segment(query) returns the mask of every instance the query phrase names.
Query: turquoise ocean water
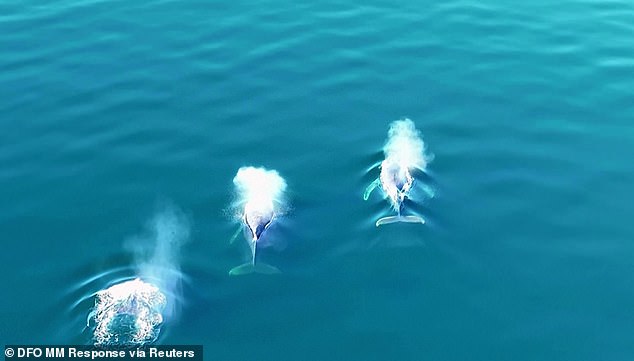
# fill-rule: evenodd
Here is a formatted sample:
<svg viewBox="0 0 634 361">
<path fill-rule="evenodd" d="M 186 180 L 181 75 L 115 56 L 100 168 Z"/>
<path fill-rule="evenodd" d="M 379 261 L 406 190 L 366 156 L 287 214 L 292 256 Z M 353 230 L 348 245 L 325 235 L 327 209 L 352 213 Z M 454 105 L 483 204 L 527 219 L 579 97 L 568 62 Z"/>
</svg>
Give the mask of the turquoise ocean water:
<svg viewBox="0 0 634 361">
<path fill-rule="evenodd" d="M 9 0 L 0 2 L 0 265 L 0 340 L 4 343 L 89 343 L 86 321 L 96 291 L 135 274 L 129 245 L 165 202 L 180 208 L 190 222 L 189 240 L 176 256 L 184 281 L 176 310 L 164 323 L 158 344 L 203 344 L 207 360 L 629 360 L 634 359 L 634 196 L 634 5 L 627 1 L 572 0 L 527 2 L 458 0 L 432 1 L 23 1 Z M 375 228 L 375 219 L 391 211 L 378 194 L 363 202 L 363 190 L 376 176 L 390 121 L 411 117 L 433 155 L 425 181 L 435 189 L 436 197 L 415 206 L 428 222 L 425 226 L 401 224 Z M 261 251 L 260 258 L 282 270 L 282 275 L 229 277 L 227 270 L 249 259 L 246 242 L 228 243 L 236 228 L 227 210 L 234 198 L 232 178 L 243 164 L 277 169 L 287 182 L 290 211 L 269 231 L 276 244 Z"/>
</svg>

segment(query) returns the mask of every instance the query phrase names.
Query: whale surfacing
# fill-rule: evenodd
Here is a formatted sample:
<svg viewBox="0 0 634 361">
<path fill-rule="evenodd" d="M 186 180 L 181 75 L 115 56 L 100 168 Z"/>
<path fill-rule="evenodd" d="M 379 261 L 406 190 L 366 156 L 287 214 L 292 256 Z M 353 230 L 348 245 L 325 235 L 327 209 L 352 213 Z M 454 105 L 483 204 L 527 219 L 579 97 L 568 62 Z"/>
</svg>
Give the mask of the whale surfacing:
<svg viewBox="0 0 634 361">
<path fill-rule="evenodd" d="M 258 243 L 265 232 L 274 221 L 278 213 L 286 185 L 284 180 L 275 170 L 267 170 L 263 168 L 243 167 L 238 172 L 234 179 L 238 194 L 241 199 L 241 216 L 242 226 L 248 235 L 247 241 L 251 250 L 251 261 L 230 270 L 228 274 L 235 275 L 247 274 L 255 272 L 267 274 L 280 273 L 277 268 L 257 261 Z"/>
<path fill-rule="evenodd" d="M 425 224 L 425 219 L 415 215 L 402 215 L 404 201 L 408 198 L 415 181 L 412 172 L 417 169 L 423 171 L 431 158 L 424 153 L 425 146 L 413 122 L 408 119 L 393 122 L 388 133 L 388 139 L 384 148 L 385 158 L 380 164 L 380 176 L 368 186 L 364 194 L 364 200 L 368 199 L 371 192 L 380 185 L 384 195 L 389 201 L 397 215 L 380 218 L 376 223 L 376 226 L 400 222 Z"/>
</svg>

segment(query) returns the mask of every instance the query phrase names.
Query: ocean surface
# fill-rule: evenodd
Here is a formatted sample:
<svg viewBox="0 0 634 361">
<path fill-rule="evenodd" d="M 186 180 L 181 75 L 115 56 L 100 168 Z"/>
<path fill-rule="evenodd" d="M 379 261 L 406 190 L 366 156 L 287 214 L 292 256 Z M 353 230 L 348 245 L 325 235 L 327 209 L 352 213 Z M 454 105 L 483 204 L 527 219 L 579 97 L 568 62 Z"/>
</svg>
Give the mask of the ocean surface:
<svg viewBox="0 0 634 361">
<path fill-rule="evenodd" d="M 156 344 L 203 344 L 206 360 L 633 360 L 634 350 L 634 3 L 625 0 L 499 1 L 189 1 L 7 0 L 0 2 L 0 288 L 0 343 L 91 343 L 87 318 L 95 302 L 95 293 L 122 280 L 138 277 L 134 242 L 148 237 L 147 224 L 165 207 L 178 210 L 188 225 L 187 237 L 169 257 L 182 279 L 172 314 L 167 316 Z M 379 191 L 364 202 L 363 191 L 377 176 L 390 122 L 407 117 L 414 121 L 433 157 L 421 181 L 433 188 L 436 197 L 412 204 L 428 223 L 375 226 L 377 218 L 393 213 Z M 287 182 L 288 211 L 267 231 L 273 246 L 259 250 L 258 258 L 282 270 L 280 275 L 228 276 L 228 270 L 250 259 L 245 239 L 229 242 L 238 226 L 230 208 L 236 197 L 233 179 L 239 167 L 250 165 L 276 169 Z"/>
</svg>

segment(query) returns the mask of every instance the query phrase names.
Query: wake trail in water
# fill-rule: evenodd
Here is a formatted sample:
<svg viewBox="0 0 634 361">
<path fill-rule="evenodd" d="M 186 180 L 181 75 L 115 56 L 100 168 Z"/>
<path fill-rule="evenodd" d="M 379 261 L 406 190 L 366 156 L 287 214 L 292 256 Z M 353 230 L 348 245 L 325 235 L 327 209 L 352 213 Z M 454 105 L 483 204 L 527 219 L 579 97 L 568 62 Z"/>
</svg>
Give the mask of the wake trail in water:
<svg viewBox="0 0 634 361">
<path fill-rule="evenodd" d="M 181 297 L 180 247 L 189 240 L 189 223 L 184 215 L 173 207 L 165 207 L 148 222 L 145 233 L 130 240 L 127 245 L 135 254 L 136 279 L 119 283 L 96 293 L 95 305 L 89 316 L 89 323 L 94 321 L 93 342 L 97 345 L 141 345 L 153 342 L 158 338 L 161 326 L 166 318 L 172 317 Z"/>
</svg>

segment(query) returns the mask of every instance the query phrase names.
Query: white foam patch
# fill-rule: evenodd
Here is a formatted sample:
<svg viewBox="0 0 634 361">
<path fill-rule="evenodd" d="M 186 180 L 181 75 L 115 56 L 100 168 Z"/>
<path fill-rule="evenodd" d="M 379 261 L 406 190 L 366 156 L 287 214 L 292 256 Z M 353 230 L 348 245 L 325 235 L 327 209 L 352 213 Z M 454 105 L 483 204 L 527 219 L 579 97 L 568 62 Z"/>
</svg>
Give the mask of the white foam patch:
<svg viewBox="0 0 634 361">
<path fill-rule="evenodd" d="M 167 303 L 166 296 L 154 285 L 143 281 L 139 278 L 114 285 L 96 293 L 95 307 L 91 314 L 95 324 L 94 333 L 94 344 L 99 345 L 141 345 L 153 342 L 158 337 L 163 319 L 162 313 Z"/>
</svg>

